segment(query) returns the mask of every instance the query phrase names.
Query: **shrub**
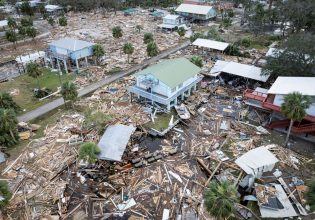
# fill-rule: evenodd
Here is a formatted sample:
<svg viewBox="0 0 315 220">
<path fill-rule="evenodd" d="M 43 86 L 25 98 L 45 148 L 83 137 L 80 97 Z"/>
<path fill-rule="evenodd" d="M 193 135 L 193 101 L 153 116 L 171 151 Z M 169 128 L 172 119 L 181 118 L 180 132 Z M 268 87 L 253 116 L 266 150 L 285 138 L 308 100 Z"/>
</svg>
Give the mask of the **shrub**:
<svg viewBox="0 0 315 220">
<path fill-rule="evenodd" d="M 101 151 L 99 147 L 96 144 L 92 143 L 85 143 L 80 146 L 79 154 L 79 158 L 86 161 L 90 163 L 94 163 L 96 162 L 98 158 L 97 155 L 101 153 Z"/>
<path fill-rule="evenodd" d="M 1 202 L 0 200 L 0 207 L 4 207 L 8 204 L 10 199 L 12 195 L 10 191 L 9 192 L 9 188 L 8 185 L 6 181 L 2 181 L 1 179 L 0 184 L 0 195 L 4 198 Z"/>
</svg>

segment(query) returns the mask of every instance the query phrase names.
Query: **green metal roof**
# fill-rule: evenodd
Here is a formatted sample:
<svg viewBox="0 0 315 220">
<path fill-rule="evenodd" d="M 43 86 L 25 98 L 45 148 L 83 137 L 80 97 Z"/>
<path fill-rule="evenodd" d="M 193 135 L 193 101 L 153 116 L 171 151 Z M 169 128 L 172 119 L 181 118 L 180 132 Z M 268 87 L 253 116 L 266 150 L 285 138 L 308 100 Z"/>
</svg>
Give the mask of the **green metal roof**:
<svg viewBox="0 0 315 220">
<path fill-rule="evenodd" d="M 135 13 L 139 10 L 135 8 L 129 8 L 125 10 L 122 12 L 129 14 Z"/>
<path fill-rule="evenodd" d="M 150 14 L 150 15 L 156 17 L 160 17 L 164 15 L 164 13 L 159 11 L 155 11 L 151 13 Z"/>
<path fill-rule="evenodd" d="M 188 59 L 184 58 L 178 58 L 174 59 L 164 60 L 141 71 L 137 73 L 136 72 L 136 76 L 143 75 L 151 75 L 153 76 L 168 86 L 172 89 L 199 73 L 201 69 L 197 66 L 190 62 Z"/>
</svg>

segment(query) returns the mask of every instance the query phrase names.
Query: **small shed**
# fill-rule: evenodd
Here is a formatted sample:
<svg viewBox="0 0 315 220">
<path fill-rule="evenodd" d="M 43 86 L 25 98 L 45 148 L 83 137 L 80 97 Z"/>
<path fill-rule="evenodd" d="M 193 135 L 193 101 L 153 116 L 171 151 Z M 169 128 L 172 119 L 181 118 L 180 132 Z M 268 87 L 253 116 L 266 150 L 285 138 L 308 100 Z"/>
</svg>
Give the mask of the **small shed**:
<svg viewBox="0 0 315 220">
<path fill-rule="evenodd" d="M 212 50 L 214 50 L 222 52 L 229 46 L 229 43 L 222 42 L 218 41 L 211 40 L 198 38 L 197 40 L 196 40 L 192 43 L 193 45 L 198 47 L 205 48 Z"/>
<path fill-rule="evenodd" d="M 279 160 L 275 157 L 275 155 L 270 152 L 266 147 L 259 147 L 249 151 L 237 159 L 236 159 L 235 163 L 240 167 L 248 174 L 253 176 L 257 178 L 260 178 L 264 172 L 271 171 L 272 171 L 275 165 Z"/>
<path fill-rule="evenodd" d="M 119 124 L 115 125 L 112 125 L 107 128 L 98 145 L 100 147 L 101 151 L 100 156 L 99 154 L 99 159 L 104 160 L 117 161 L 121 161 L 122 156 L 125 150 L 131 136 L 136 129 L 135 127 L 131 125 L 128 126 L 124 125 Z"/>
</svg>

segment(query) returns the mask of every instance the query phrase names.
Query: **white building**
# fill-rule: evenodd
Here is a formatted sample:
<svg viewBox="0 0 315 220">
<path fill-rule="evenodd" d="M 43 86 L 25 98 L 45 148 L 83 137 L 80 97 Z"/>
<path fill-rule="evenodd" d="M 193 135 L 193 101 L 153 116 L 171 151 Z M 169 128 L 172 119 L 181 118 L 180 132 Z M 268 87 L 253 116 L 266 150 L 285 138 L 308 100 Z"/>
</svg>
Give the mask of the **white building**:
<svg viewBox="0 0 315 220">
<path fill-rule="evenodd" d="M 177 104 L 178 98 L 182 100 L 186 97 L 191 95 L 191 90 L 196 90 L 196 85 L 201 81 L 202 77 L 199 76 L 200 68 L 195 65 L 185 58 L 178 58 L 176 59 L 164 60 L 141 71 L 136 74 L 136 84 L 128 88 L 129 92 L 136 95 L 139 99 L 141 98 L 149 100 L 153 103 L 157 103 L 161 105 L 166 106 L 168 110 L 173 106 Z"/>
<path fill-rule="evenodd" d="M 185 22 L 184 23 L 184 18 L 178 15 L 170 15 L 172 14 L 165 16 L 163 19 L 163 23 L 157 26 L 163 29 L 171 30 L 175 30 L 182 26 L 184 26 Z"/>
<path fill-rule="evenodd" d="M 181 4 L 176 10 L 177 13 L 184 17 L 188 18 L 188 19 L 204 21 L 215 18 L 217 15 L 216 10 L 211 6 L 203 5 L 185 4 Z"/>
</svg>

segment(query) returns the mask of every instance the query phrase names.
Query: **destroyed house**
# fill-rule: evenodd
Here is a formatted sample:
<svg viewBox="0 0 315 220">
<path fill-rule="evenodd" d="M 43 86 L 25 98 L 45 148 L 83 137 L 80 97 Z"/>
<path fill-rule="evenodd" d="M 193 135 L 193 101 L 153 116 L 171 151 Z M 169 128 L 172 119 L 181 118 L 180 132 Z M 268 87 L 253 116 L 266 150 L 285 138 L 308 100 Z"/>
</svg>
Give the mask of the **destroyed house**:
<svg viewBox="0 0 315 220">
<path fill-rule="evenodd" d="M 312 103 L 306 111 L 307 115 L 305 116 L 303 121 L 299 122 L 294 122 L 291 132 L 298 133 L 314 134 L 315 132 L 315 77 L 278 77 L 274 83 L 269 90 L 259 87 L 254 90 L 249 89 L 245 90 L 244 95 L 243 95 L 246 100 L 246 104 L 252 106 L 266 110 L 272 112 L 271 118 L 272 122 L 267 125 L 268 128 L 286 128 L 290 125 L 290 120 L 284 117 L 281 113 L 281 105 L 284 101 L 284 97 L 290 93 L 295 92 L 299 92 L 304 95 L 312 97 Z"/>
<path fill-rule="evenodd" d="M 68 38 L 64 38 L 56 41 L 54 41 L 49 44 L 49 48 L 45 51 L 46 53 L 46 64 L 49 62 L 52 68 L 58 68 L 61 72 L 63 69 L 66 73 L 70 70 L 79 70 L 82 65 L 84 66 L 88 65 L 88 57 L 91 57 L 93 54 L 93 47 L 96 44 L 80 40 Z"/>
<path fill-rule="evenodd" d="M 215 18 L 217 14 L 215 9 L 211 6 L 204 5 L 186 4 L 181 4 L 176 10 L 177 14 L 178 14 L 188 19 L 191 19 L 192 21 L 196 20 L 201 21 L 206 21 Z"/>
<path fill-rule="evenodd" d="M 261 68 L 252 65 L 242 64 L 241 63 L 218 60 L 214 65 L 210 71 L 211 72 L 207 75 L 214 77 L 219 77 L 223 78 L 228 80 L 227 81 L 231 80 L 231 83 L 233 80 L 242 79 L 240 78 L 245 79 L 247 83 L 252 82 L 265 82 L 269 79 L 269 75 L 263 75 L 262 72 Z"/>
<path fill-rule="evenodd" d="M 185 96 L 190 96 L 192 90 L 196 90 L 197 85 L 201 80 L 203 78 L 198 75 L 201 69 L 195 65 L 185 58 L 178 58 L 176 59 L 164 60 L 137 73 L 136 74 L 136 84 L 128 88 L 131 95 L 134 94 L 140 99 L 141 98 L 148 100 L 153 104 L 156 103 L 167 107 L 168 110 L 173 106 L 177 104 L 178 98 L 184 99 Z"/>
<path fill-rule="evenodd" d="M 163 29 L 174 30 L 178 29 L 178 27 L 184 24 L 184 18 L 178 15 L 168 15 L 163 18 L 163 24 L 162 24 L 157 27 L 159 27 Z"/>
</svg>

